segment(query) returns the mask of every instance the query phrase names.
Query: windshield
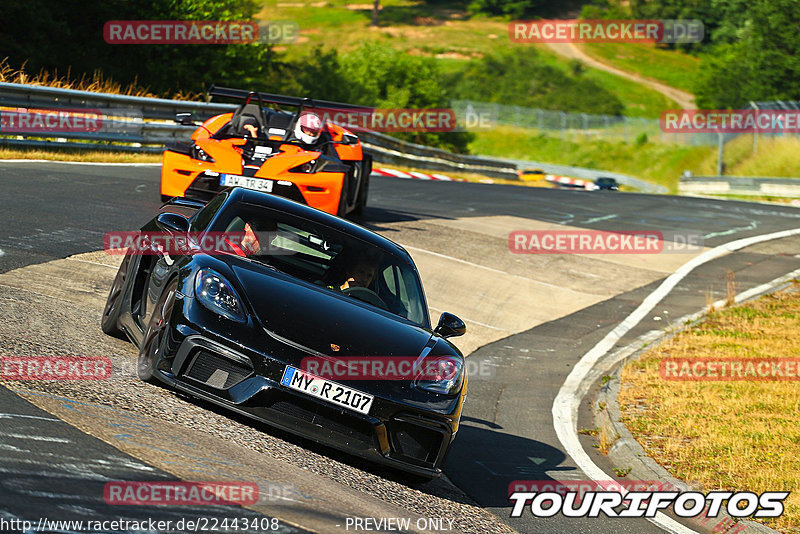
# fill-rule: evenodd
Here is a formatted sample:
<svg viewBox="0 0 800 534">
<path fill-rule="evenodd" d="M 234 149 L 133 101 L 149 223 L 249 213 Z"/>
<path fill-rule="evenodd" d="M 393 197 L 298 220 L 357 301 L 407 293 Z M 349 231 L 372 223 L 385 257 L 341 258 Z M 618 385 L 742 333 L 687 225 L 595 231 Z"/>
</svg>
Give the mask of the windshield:
<svg viewBox="0 0 800 534">
<path fill-rule="evenodd" d="M 409 260 L 324 225 L 256 205 L 239 202 L 228 207 L 215 222 L 212 230 L 242 236 L 240 246 L 241 253 L 254 260 L 304 281 L 315 284 L 329 291 L 345 295 L 394 314 L 423 327 L 429 323 L 420 282 L 415 270 Z"/>
</svg>

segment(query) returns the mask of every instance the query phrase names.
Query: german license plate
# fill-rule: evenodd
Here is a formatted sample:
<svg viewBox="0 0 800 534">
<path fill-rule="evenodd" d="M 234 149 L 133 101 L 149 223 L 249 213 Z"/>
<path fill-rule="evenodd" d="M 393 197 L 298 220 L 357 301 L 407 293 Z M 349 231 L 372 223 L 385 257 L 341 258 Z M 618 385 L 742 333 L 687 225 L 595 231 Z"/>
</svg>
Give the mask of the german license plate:
<svg viewBox="0 0 800 534">
<path fill-rule="evenodd" d="M 268 179 L 248 177 L 238 175 L 224 174 L 220 174 L 220 186 L 239 187 L 243 187 L 249 189 L 271 193 L 273 188 L 273 181 Z"/>
<path fill-rule="evenodd" d="M 287 366 L 282 377 L 281 385 L 327 401 L 335 405 L 365 414 L 369 413 L 374 397 L 351 388 L 309 374 L 291 366 Z"/>
</svg>

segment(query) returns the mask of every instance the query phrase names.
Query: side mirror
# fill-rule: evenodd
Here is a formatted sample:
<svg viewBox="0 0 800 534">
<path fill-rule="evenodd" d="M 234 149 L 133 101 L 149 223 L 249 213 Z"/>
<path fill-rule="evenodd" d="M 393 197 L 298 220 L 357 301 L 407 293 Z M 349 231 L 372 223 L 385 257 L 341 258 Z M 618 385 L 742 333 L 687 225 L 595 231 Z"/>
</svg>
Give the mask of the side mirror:
<svg viewBox="0 0 800 534">
<path fill-rule="evenodd" d="M 196 126 L 192 119 L 192 113 L 178 113 L 175 117 L 175 122 L 182 125 L 189 126 Z"/>
<path fill-rule="evenodd" d="M 444 338 L 461 336 L 465 334 L 467 329 L 465 324 L 459 317 L 447 312 L 443 312 L 440 318 L 437 326 L 433 332 Z"/>
<path fill-rule="evenodd" d="M 164 230 L 180 233 L 187 233 L 189 230 L 189 220 L 180 214 L 166 212 L 158 215 L 156 219 L 156 224 Z"/>
</svg>

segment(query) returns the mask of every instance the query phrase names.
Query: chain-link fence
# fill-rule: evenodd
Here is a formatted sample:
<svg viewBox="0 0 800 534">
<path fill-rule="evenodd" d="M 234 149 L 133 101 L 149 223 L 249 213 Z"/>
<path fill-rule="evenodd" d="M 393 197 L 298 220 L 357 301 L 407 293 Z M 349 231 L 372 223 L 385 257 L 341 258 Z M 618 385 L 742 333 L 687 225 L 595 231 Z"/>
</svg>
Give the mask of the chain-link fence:
<svg viewBox="0 0 800 534">
<path fill-rule="evenodd" d="M 477 131 L 498 126 L 510 126 L 534 130 L 567 139 L 598 139 L 621 140 L 633 142 L 646 136 L 648 141 L 696 146 L 716 146 L 719 140 L 718 133 L 668 133 L 662 131 L 658 119 L 638 118 L 622 116 L 598 115 L 531 108 L 494 103 L 488 103 L 465 100 L 453 100 L 451 105 L 460 121 L 460 126 L 466 130 Z"/>
</svg>

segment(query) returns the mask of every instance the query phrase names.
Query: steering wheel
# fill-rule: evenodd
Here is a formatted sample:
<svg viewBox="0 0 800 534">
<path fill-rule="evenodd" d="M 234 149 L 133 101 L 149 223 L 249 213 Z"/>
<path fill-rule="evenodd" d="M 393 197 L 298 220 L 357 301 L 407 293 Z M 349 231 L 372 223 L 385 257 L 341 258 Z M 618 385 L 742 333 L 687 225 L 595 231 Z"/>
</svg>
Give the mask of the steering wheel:
<svg viewBox="0 0 800 534">
<path fill-rule="evenodd" d="M 354 286 L 343 290 L 343 293 L 386 310 L 390 310 L 389 309 L 385 302 L 373 291 L 367 288 L 358 286 Z"/>
</svg>

